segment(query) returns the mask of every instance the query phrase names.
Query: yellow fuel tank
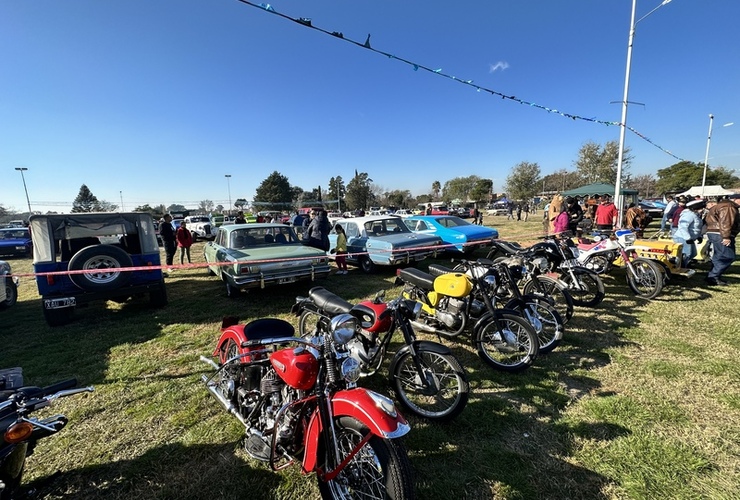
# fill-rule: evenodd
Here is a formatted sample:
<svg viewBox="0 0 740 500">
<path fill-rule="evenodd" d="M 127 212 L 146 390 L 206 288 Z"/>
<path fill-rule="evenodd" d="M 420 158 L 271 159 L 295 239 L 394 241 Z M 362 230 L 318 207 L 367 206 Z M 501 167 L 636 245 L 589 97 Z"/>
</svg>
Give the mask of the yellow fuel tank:
<svg viewBox="0 0 740 500">
<path fill-rule="evenodd" d="M 438 276 L 434 281 L 434 291 L 440 294 L 457 298 L 463 298 L 470 294 L 472 290 L 472 284 L 464 273 L 450 273 Z"/>
</svg>

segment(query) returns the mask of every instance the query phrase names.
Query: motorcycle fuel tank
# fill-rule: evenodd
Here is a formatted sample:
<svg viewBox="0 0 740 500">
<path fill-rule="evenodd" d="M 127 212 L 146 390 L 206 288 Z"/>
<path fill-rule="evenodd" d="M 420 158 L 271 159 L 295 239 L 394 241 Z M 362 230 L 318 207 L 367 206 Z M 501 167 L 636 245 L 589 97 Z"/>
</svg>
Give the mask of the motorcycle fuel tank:
<svg viewBox="0 0 740 500">
<path fill-rule="evenodd" d="M 298 348 L 284 349 L 274 352 L 270 357 L 270 361 L 277 374 L 285 383 L 294 388 L 300 390 L 307 390 L 312 388 L 316 382 L 318 371 L 318 360 L 309 352 L 300 347 Z"/>
<path fill-rule="evenodd" d="M 463 298 L 470 294 L 472 290 L 472 284 L 464 274 L 458 273 L 451 273 L 441 275 L 435 278 L 434 283 L 434 291 L 440 294 L 457 298 Z"/>
<path fill-rule="evenodd" d="M 373 310 L 375 314 L 375 320 L 373 324 L 365 328 L 367 330 L 374 333 L 382 333 L 387 331 L 390 329 L 392 322 L 392 318 L 390 314 L 381 319 L 382 313 L 386 311 L 388 305 L 384 302 L 376 302 L 368 300 L 359 303 Z"/>
</svg>

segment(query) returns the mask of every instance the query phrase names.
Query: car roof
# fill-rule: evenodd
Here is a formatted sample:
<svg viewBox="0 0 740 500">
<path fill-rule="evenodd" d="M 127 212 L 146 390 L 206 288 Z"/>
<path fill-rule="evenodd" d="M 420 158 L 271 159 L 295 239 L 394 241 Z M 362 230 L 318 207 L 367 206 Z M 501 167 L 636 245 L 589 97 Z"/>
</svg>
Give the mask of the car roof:
<svg viewBox="0 0 740 500">
<path fill-rule="evenodd" d="M 292 226 L 278 222 L 273 223 L 256 223 L 234 224 L 224 225 L 226 226 L 220 226 L 220 230 L 229 230 L 229 231 L 237 229 L 247 229 L 270 228 L 276 227 L 279 228 L 288 228 Z"/>
<path fill-rule="evenodd" d="M 367 222 L 371 222 L 381 220 L 403 220 L 399 217 L 391 214 L 384 214 L 382 215 L 369 215 L 361 217 L 342 218 L 336 221 L 337 222 L 349 221 L 358 223 L 363 224 Z"/>
</svg>

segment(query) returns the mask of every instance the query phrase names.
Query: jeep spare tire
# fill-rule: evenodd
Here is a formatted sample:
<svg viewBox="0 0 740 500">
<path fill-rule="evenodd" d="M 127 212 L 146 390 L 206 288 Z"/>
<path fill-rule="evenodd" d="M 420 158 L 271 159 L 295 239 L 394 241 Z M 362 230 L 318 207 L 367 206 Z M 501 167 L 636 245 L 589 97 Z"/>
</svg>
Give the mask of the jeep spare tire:
<svg viewBox="0 0 740 500">
<path fill-rule="evenodd" d="M 84 273 L 70 275 L 71 281 L 78 287 L 86 291 L 105 291 L 114 290 L 127 285 L 131 278 L 130 272 L 115 269 L 132 267 L 133 263 L 130 255 L 120 248 L 109 245 L 92 245 L 82 249 L 71 258 L 68 269 L 72 271 L 88 271 Z"/>
</svg>

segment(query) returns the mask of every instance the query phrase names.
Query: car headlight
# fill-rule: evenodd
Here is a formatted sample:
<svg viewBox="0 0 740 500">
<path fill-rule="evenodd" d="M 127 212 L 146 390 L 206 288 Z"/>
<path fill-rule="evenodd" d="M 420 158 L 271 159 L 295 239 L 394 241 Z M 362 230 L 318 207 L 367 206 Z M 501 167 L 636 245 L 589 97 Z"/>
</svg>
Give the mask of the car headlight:
<svg viewBox="0 0 740 500">
<path fill-rule="evenodd" d="M 339 345 L 343 345 L 350 341 L 355 334 L 357 330 L 358 323 L 356 318 L 349 314 L 341 314 L 331 319 L 329 330 L 335 343 Z"/>
<path fill-rule="evenodd" d="M 0 261 L 0 271 L 7 272 L 5 273 L 11 274 L 11 268 L 10 264 L 5 261 Z"/>
<path fill-rule="evenodd" d="M 247 271 L 250 274 L 257 274 L 261 272 L 261 266 L 257 265 L 252 265 L 250 266 L 244 266 L 242 269 Z"/>
<path fill-rule="evenodd" d="M 350 383 L 354 383 L 360 378 L 361 374 L 361 367 L 359 361 L 352 357 L 350 357 L 345 359 L 342 363 L 341 368 L 341 375 L 346 382 Z"/>
</svg>

